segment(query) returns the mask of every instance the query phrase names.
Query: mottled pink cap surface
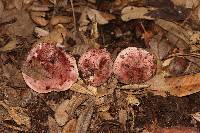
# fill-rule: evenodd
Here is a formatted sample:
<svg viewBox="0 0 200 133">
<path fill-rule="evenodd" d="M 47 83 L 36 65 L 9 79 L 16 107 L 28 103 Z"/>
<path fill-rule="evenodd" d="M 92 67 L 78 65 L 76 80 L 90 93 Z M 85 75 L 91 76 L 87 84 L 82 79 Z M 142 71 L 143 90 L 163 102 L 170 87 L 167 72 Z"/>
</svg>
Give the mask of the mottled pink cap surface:
<svg viewBox="0 0 200 133">
<path fill-rule="evenodd" d="M 121 82 L 126 84 L 135 83 L 141 83 L 146 81 L 149 79 L 155 74 L 156 70 L 156 60 L 154 56 L 145 50 L 144 50 L 140 48 L 132 47 L 128 47 L 120 52 L 117 57 L 114 63 L 114 67 L 113 69 L 114 73 L 119 80 Z"/>
<path fill-rule="evenodd" d="M 22 73 L 25 81 L 29 87 L 37 92 L 42 93 L 47 93 L 53 91 L 63 91 L 69 89 L 72 85 L 72 84 L 76 82 L 79 74 L 78 73 L 77 65 L 76 64 L 76 60 L 70 55 L 66 53 L 55 45 L 55 44 L 44 43 L 40 43 L 33 47 L 29 53 L 25 62 L 23 65 Z"/>
<path fill-rule="evenodd" d="M 98 86 L 106 82 L 110 76 L 112 72 L 112 67 L 113 63 L 111 59 L 110 53 L 104 49 L 91 49 L 85 53 L 80 57 L 78 66 L 80 71 L 82 72 L 82 75 L 84 79 L 86 82 L 87 83 L 94 86 Z"/>
</svg>

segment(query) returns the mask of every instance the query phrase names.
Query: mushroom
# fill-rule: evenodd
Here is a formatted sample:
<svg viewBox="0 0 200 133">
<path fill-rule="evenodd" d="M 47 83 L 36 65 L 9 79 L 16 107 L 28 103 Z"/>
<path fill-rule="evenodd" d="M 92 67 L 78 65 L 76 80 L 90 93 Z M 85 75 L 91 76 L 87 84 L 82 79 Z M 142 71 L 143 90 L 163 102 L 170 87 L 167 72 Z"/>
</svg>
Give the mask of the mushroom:
<svg viewBox="0 0 200 133">
<path fill-rule="evenodd" d="M 128 47 L 120 52 L 117 57 L 114 63 L 113 70 L 114 73 L 120 82 L 127 84 L 134 83 L 140 83 L 144 82 L 148 80 L 155 74 L 156 70 L 156 60 L 154 56 L 145 50 L 140 48 L 132 47 Z"/>
<path fill-rule="evenodd" d="M 81 72 L 85 82 L 93 86 L 99 86 L 107 81 L 107 80 L 110 76 L 112 72 L 112 68 L 113 62 L 112 62 L 110 53 L 104 49 L 91 49 L 85 53 L 80 57 L 78 65 L 79 69 Z"/>
<path fill-rule="evenodd" d="M 26 83 L 29 87 L 37 92 L 42 93 L 47 93 L 53 91 L 63 91 L 69 89 L 72 85 L 72 84 L 76 82 L 79 74 L 78 73 L 77 65 L 76 64 L 76 60 L 70 55 L 66 53 L 61 49 L 55 46 L 57 45 L 50 43 L 39 43 L 32 48 L 27 57 L 23 65 L 22 72 L 23 77 Z"/>
</svg>

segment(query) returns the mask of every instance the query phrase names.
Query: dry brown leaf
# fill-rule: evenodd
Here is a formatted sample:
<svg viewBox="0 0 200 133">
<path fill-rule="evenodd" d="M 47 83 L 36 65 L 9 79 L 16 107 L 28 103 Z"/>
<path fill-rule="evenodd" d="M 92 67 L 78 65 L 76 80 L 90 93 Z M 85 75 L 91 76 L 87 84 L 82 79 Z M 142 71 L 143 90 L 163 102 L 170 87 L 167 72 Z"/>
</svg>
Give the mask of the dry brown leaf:
<svg viewBox="0 0 200 133">
<path fill-rule="evenodd" d="M 175 58 L 174 57 L 170 57 L 172 58 L 169 58 L 163 61 L 162 66 L 162 67 L 166 67 L 170 65 L 171 61 Z"/>
<path fill-rule="evenodd" d="M 55 5 L 57 4 L 57 0 L 50 0 L 48 1 Z"/>
<path fill-rule="evenodd" d="M 75 133 L 76 129 L 77 120 L 75 119 L 73 119 L 69 121 L 63 128 L 62 133 Z"/>
<path fill-rule="evenodd" d="M 192 32 L 187 30 L 176 24 L 172 22 L 161 19 L 159 19 L 155 21 L 156 24 L 160 26 L 167 31 L 175 35 L 183 40 L 188 44 L 192 43 L 190 41 L 191 35 L 192 37 Z"/>
<path fill-rule="evenodd" d="M 0 48 L 0 52 L 3 52 L 12 50 L 16 48 L 17 41 L 18 40 L 14 39 L 13 40 L 9 42 L 4 46 Z"/>
<path fill-rule="evenodd" d="M 123 89 L 124 89 L 127 90 L 125 89 L 135 90 L 149 87 L 149 85 L 145 84 L 128 84 L 130 85 L 125 85 L 121 87 L 118 88 Z"/>
<path fill-rule="evenodd" d="M 166 96 L 166 94 L 167 92 L 172 95 L 180 97 L 186 96 L 200 91 L 200 83 L 199 78 L 200 80 L 200 74 L 187 75 L 178 77 L 164 78 L 164 75 L 162 74 L 158 74 L 160 75 L 157 75 L 146 83 L 149 83 L 151 85 L 150 87 L 145 90 L 147 90 L 152 92 L 156 95 Z"/>
<path fill-rule="evenodd" d="M 172 127 L 168 128 L 159 128 L 152 132 L 155 133 L 199 133 L 198 129 L 193 128 L 189 127 Z"/>
<path fill-rule="evenodd" d="M 159 34 L 153 36 L 149 42 L 149 44 L 148 44 L 151 50 L 156 56 L 157 58 L 161 60 L 168 56 L 170 52 L 174 49 L 174 45 L 170 43 L 167 39 L 163 39 L 163 35 L 162 34 L 164 33 L 160 32 Z"/>
<path fill-rule="evenodd" d="M 168 78 L 167 77 L 166 82 L 170 88 L 169 92 L 170 92 L 171 95 L 174 95 L 180 97 L 189 95 L 200 91 L 200 74 L 193 74 L 195 75 L 190 74 L 192 75 L 188 75 L 177 77 Z"/>
<path fill-rule="evenodd" d="M 87 130 L 89 126 L 91 118 L 92 118 L 92 116 L 94 109 L 92 105 L 89 105 L 80 115 L 77 122 L 76 129 L 75 133 L 87 133 Z"/>
<path fill-rule="evenodd" d="M 83 45 L 76 44 L 78 45 L 73 46 L 72 50 L 72 54 L 75 55 L 80 55 L 80 56 L 87 51 L 90 46 L 88 45 L 81 44 Z"/>
<path fill-rule="evenodd" d="M 197 121 L 200 122 L 200 112 L 196 112 L 196 113 L 190 115 Z"/>
<path fill-rule="evenodd" d="M 166 96 L 166 92 L 170 90 L 168 89 L 170 89 L 168 84 L 167 84 L 163 73 L 162 73 L 155 75 L 153 78 L 148 81 L 147 82 L 148 85 L 149 83 L 150 87 L 145 90 L 150 91 L 152 92 L 156 95 Z"/>
<path fill-rule="evenodd" d="M 51 43 L 54 44 L 54 43 L 57 44 L 62 44 L 62 43 L 67 35 L 68 33 L 68 31 L 60 24 L 56 26 L 55 26 L 53 31 L 48 34 L 50 35 L 42 37 L 35 43 L 37 44 L 43 42 Z"/>
<path fill-rule="evenodd" d="M 9 112 L 10 118 L 11 116 L 13 120 L 19 125 L 24 125 L 28 128 L 32 127 L 31 126 L 31 124 L 30 117 L 25 113 L 25 109 L 18 107 L 10 107 L 3 102 L 0 102 L 0 106 L 1 104 L 6 110 L 7 108 L 8 114 Z"/>
<path fill-rule="evenodd" d="M 192 8 L 196 7 L 199 3 L 199 0 L 171 0 L 171 3 L 172 1 L 174 5 L 178 6 L 182 6 L 186 8 Z"/>
<path fill-rule="evenodd" d="M 80 95 L 78 96 L 73 96 L 70 100 L 66 100 L 61 103 L 57 108 L 55 112 L 55 118 L 57 122 L 60 126 L 62 126 L 71 119 L 72 116 L 73 118 L 73 115 L 78 106 L 87 100 L 88 97 L 84 95 Z"/>
<path fill-rule="evenodd" d="M 200 32 L 199 31 L 195 31 L 191 36 L 190 38 L 191 44 L 200 44 Z"/>
<path fill-rule="evenodd" d="M 29 14 L 26 10 L 21 10 L 14 9 L 10 10 L 4 10 L 2 16 L 1 20 L 3 20 L 3 22 L 8 22 L 15 19 L 12 18 L 15 18 L 16 20 L 17 21 L 11 24 L 5 25 L 6 29 L 6 31 L 3 31 L 7 33 L 5 34 L 12 35 L 22 36 L 24 37 L 31 36 L 32 34 L 33 28 L 34 26 Z"/>
<path fill-rule="evenodd" d="M 84 87 L 84 83 L 80 80 L 78 82 L 73 84 L 70 89 L 71 90 L 79 93 L 92 95 L 96 95 L 97 93 L 97 88 L 92 86 L 90 86 Z"/>
<path fill-rule="evenodd" d="M 59 127 L 55 120 L 56 119 L 54 119 L 50 116 L 49 115 L 48 120 L 47 124 L 48 122 L 49 132 L 52 133 L 60 133 L 61 131 L 61 127 Z"/>
<path fill-rule="evenodd" d="M 20 10 L 21 10 L 21 9 L 23 5 L 23 0 L 14 0 L 14 4 L 17 9 Z"/>
<path fill-rule="evenodd" d="M 9 79 L 9 84 L 14 86 L 17 87 L 25 87 L 26 85 L 24 81 L 23 77 L 20 70 L 18 69 L 17 68 L 15 65 L 9 63 L 7 64 L 6 64 L 2 66 L 3 70 L 3 75 L 7 78 Z"/>
<path fill-rule="evenodd" d="M 3 108 L 5 107 L 0 104 L 0 121 L 8 120 L 12 120 L 12 119 L 9 115 L 8 110 L 7 112 L 6 108 Z"/>
<path fill-rule="evenodd" d="M 35 23 L 40 26 L 46 26 L 49 22 L 49 21 L 45 19 L 43 15 L 45 13 L 43 12 L 31 12 L 31 18 L 33 21 Z M 42 13 L 40 15 L 37 13 Z"/>
<path fill-rule="evenodd" d="M 122 110 L 119 111 L 119 121 L 123 126 L 124 130 L 126 130 L 126 122 L 128 118 L 128 116 L 127 111 L 122 109 Z"/>
<path fill-rule="evenodd" d="M 37 27 L 35 27 L 34 32 L 36 35 L 36 36 L 40 38 L 41 37 L 49 35 L 49 31 L 47 31 L 41 28 Z"/>
<path fill-rule="evenodd" d="M 99 11 L 94 9 L 88 8 L 87 13 L 88 16 L 90 20 L 97 22 L 99 24 L 106 24 L 111 20 L 116 19 L 114 18 L 116 17 L 111 14 Z"/>
<path fill-rule="evenodd" d="M 50 10 L 49 5 L 45 5 L 33 4 L 33 5 L 29 7 L 30 12 L 31 11 L 42 12 L 49 11 Z"/>
<path fill-rule="evenodd" d="M 113 3 L 113 10 L 120 10 L 128 4 L 129 0 L 115 0 Z"/>
<path fill-rule="evenodd" d="M 106 112 L 107 111 L 110 109 L 110 105 L 106 104 L 103 105 L 99 106 L 98 107 L 98 111 L 102 112 Z"/>
<path fill-rule="evenodd" d="M 114 120 L 113 116 L 110 116 L 112 115 L 108 112 L 98 112 L 99 116 L 102 120 Z"/>
<path fill-rule="evenodd" d="M 123 21 L 128 21 L 134 19 L 141 19 L 154 20 L 154 18 L 150 17 L 152 16 L 145 15 L 151 12 L 152 11 L 157 10 L 154 8 L 138 7 L 133 6 L 129 6 L 124 8 L 123 9 L 121 13 L 121 17 Z"/>
<path fill-rule="evenodd" d="M 25 4 L 28 4 L 34 1 L 35 0 L 23 0 L 24 5 Z"/>
<path fill-rule="evenodd" d="M 128 105 L 132 105 L 133 106 L 134 105 L 139 106 L 140 104 L 140 102 L 138 98 L 135 97 L 137 96 L 130 94 L 129 93 L 126 99 L 126 100 L 128 104 Z"/>
<path fill-rule="evenodd" d="M 4 5 L 2 1 L 3 0 L 0 0 L 0 17 L 1 19 L 4 9 Z"/>
<path fill-rule="evenodd" d="M 87 25 L 91 22 L 89 21 L 96 22 L 97 22 L 97 23 L 102 25 L 106 24 L 111 20 L 116 19 L 114 18 L 116 17 L 111 14 L 103 12 L 93 9 L 86 7 L 87 8 L 83 9 L 83 11 L 79 20 L 80 25 L 80 29 L 78 30 L 82 31 L 86 31 L 87 27 Z M 90 21 L 88 20 L 89 17 Z"/>
<path fill-rule="evenodd" d="M 64 16 L 53 16 L 50 21 L 51 26 L 52 25 L 63 24 L 69 23 L 73 21 L 72 17 Z"/>
</svg>

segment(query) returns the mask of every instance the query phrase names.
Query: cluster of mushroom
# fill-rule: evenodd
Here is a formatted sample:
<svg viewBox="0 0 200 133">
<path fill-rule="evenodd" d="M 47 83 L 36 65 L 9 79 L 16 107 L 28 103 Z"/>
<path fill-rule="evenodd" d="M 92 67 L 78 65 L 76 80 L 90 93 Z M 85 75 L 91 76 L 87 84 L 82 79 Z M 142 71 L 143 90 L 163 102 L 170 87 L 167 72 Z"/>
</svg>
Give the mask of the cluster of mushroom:
<svg viewBox="0 0 200 133">
<path fill-rule="evenodd" d="M 156 61 L 154 56 L 145 50 L 140 48 L 133 47 L 129 47 L 121 51 L 113 63 L 111 58 L 111 54 L 105 49 L 91 49 L 89 50 L 81 56 L 78 62 L 78 68 L 77 66 L 75 58 L 71 55 L 67 53 L 62 49 L 58 47 L 54 44 L 44 43 L 40 43 L 31 49 L 29 53 L 23 66 L 23 70 L 22 74 L 28 86 L 34 90 L 40 93 L 47 93 L 53 91 L 63 91 L 69 89 L 77 80 L 79 76 L 79 70 L 81 75 L 81 76 L 86 83 L 95 86 L 99 86 L 103 84 L 108 80 L 112 73 L 114 73 L 116 77 L 120 82 L 125 84 L 136 83 L 140 83 L 144 82 L 148 80 L 155 74 L 156 70 Z"/>
</svg>

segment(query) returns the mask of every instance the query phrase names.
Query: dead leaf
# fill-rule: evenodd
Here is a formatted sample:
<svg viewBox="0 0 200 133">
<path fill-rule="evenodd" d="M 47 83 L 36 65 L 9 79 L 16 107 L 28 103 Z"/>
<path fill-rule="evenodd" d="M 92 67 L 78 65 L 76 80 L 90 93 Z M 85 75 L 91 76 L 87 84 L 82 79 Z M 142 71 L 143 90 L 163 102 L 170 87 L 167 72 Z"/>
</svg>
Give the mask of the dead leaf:
<svg viewBox="0 0 200 133">
<path fill-rule="evenodd" d="M 23 5 L 23 0 L 14 0 L 14 4 L 17 9 L 20 10 L 21 10 L 21 9 Z"/>
<path fill-rule="evenodd" d="M 196 112 L 196 113 L 190 115 L 193 117 L 193 118 L 199 122 L 200 122 L 200 112 Z"/>
<path fill-rule="evenodd" d="M 115 0 L 113 3 L 113 10 L 120 10 L 124 7 L 129 3 L 129 0 Z"/>
<path fill-rule="evenodd" d="M 123 126 L 124 130 L 126 130 L 126 122 L 128 118 L 128 116 L 127 111 L 122 109 L 122 110 L 119 111 L 119 121 Z"/>
<path fill-rule="evenodd" d="M 146 90 L 151 92 L 155 94 L 156 95 L 166 96 L 166 92 L 169 91 L 170 87 L 166 82 L 165 78 L 163 73 L 159 73 L 161 74 L 156 74 L 153 78 L 148 81 L 147 80 L 147 84 L 151 85 L 150 86 L 149 88 L 146 88 Z"/>
<path fill-rule="evenodd" d="M 52 133 L 60 133 L 61 131 L 61 127 L 59 127 L 55 120 L 56 119 L 54 119 L 50 116 L 49 115 L 48 120 L 47 124 L 48 122 L 49 132 Z"/>
<path fill-rule="evenodd" d="M 51 26 L 52 25 L 63 24 L 69 23 L 73 21 L 72 17 L 64 16 L 53 16 L 50 21 Z"/>
<path fill-rule="evenodd" d="M 31 16 L 30 14 L 32 21 L 33 19 L 33 22 L 40 26 L 45 26 L 50 22 L 44 18 L 46 17 L 44 16 L 45 12 L 31 12 Z M 40 14 L 39 15 L 39 13 L 40 13 Z"/>
<path fill-rule="evenodd" d="M 40 38 L 35 44 L 41 43 L 45 42 L 55 44 L 60 44 L 60 46 L 63 42 L 65 38 L 68 34 L 68 32 L 63 25 L 59 24 L 60 25 L 55 26 L 53 31 L 52 31 L 46 36 Z"/>
<path fill-rule="evenodd" d="M 170 57 L 172 58 L 169 58 L 163 61 L 162 66 L 162 67 L 166 67 L 170 65 L 171 61 L 175 58 L 174 57 Z"/>
<path fill-rule="evenodd" d="M 196 7 L 199 3 L 199 0 L 171 0 L 171 3 L 172 1 L 174 5 L 178 6 L 182 6 L 186 8 L 192 8 Z"/>
<path fill-rule="evenodd" d="M 75 133 L 76 129 L 77 121 L 76 119 L 73 119 L 69 121 L 63 128 L 62 133 Z"/>
<path fill-rule="evenodd" d="M 167 91 L 170 95 L 172 95 L 180 97 L 186 96 L 200 91 L 200 84 L 199 80 L 200 78 L 200 74 L 192 74 L 183 76 L 167 78 L 166 77 L 165 79 L 163 74 L 161 74 L 154 76 L 151 80 L 147 81 L 151 86 L 145 90 L 153 92 L 156 95 L 166 96 Z"/>
<path fill-rule="evenodd" d="M 47 31 L 41 28 L 37 27 L 35 27 L 34 32 L 36 35 L 36 36 L 40 38 L 41 37 L 43 37 L 49 35 L 49 31 Z"/>
<path fill-rule="evenodd" d="M 125 85 L 121 87 L 118 88 L 123 89 L 124 89 L 127 90 L 125 89 L 135 90 L 149 87 L 149 85 L 145 84 L 128 84 L 130 85 Z"/>
<path fill-rule="evenodd" d="M 55 5 L 57 4 L 57 0 L 50 0 L 48 1 Z"/>
<path fill-rule="evenodd" d="M 193 128 L 189 127 L 172 127 L 168 128 L 159 128 L 152 132 L 155 133 L 199 133 L 198 129 Z"/>
<path fill-rule="evenodd" d="M 0 0 L 0 17 L 1 19 L 4 9 L 4 5 L 2 1 L 3 0 Z"/>
<path fill-rule="evenodd" d="M 200 91 L 200 74 L 192 74 L 194 75 L 190 74 L 192 75 L 188 75 L 177 77 L 168 78 L 167 77 L 166 82 L 170 88 L 169 92 L 172 96 L 173 95 L 180 97 L 190 95 L 192 94 Z"/>
<path fill-rule="evenodd" d="M 112 116 L 111 115 L 109 112 L 100 112 L 98 113 L 100 118 L 103 120 L 114 120 L 114 117 Z"/>
<path fill-rule="evenodd" d="M 170 52 L 174 49 L 174 46 L 172 44 L 171 45 L 167 39 L 162 39 L 162 33 L 159 34 L 155 35 L 154 35 L 150 41 L 149 42 L 149 46 L 152 52 L 155 54 L 157 58 L 161 60 L 168 56 Z"/>
<path fill-rule="evenodd" d="M 116 17 L 111 14 L 103 12 L 90 8 L 86 7 L 87 8 L 83 9 L 83 11 L 79 20 L 80 25 L 80 29 L 78 30 L 82 31 L 86 31 L 87 27 L 87 25 L 91 22 L 89 21 L 96 22 L 97 22 L 97 23 L 102 25 L 106 24 L 111 20 L 116 19 L 114 18 Z M 90 21 L 88 20 L 89 17 Z"/>
<path fill-rule="evenodd" d="M 140 105 L 140 101 L 139 100 L 135 95 L 130 94 L 129 93 L 126 99 L 126 100 L 128 104 L 129 105 L 133 106 L 134 105 L 139 106 Z"/>
<path fill-rule="evenodd" d="M 78 96 L 73 96 L 70 100 L 66 100 L 61 103 L 57 108 L 55 112 L 55 118 L 57 122 L 59 125 L 60 126 L 66 125 L 64 124 L 69 121 L 73 115 L 77 107 L 81 104 L 86 101 L 88 97 L 84 95 L 80 95 Z"/>
<path fill-rule="evenodd" d="M 3 70 L 3 74 L 8 80 L 9 78 L 9 84 L 16 87 L 25 87 L 26 85 L 23 78 L 21 71 L 14 65 L 10 63 L 9 63 L 7 64 L 6 64 L 2 66 Z"/>
<path fill-rule="evenodd" d="M 19 125 L 24 125 L 28 128 L 32 127 L 31 126 L 30 117 L 25 113 L 25 109 L 18 107 L 10 107 L 4 103 L 2 102 L 0 102 L 0 106 L 1 105 L 5 108 L 6 108 L 9 114 L 15 122 Z"/>
<path fill-rule="evenodd" d="M 50 10 L 49 5 L 43 5 L 39 4 L 41 5 L 37 4 L 33 4 L 27 9 L 31 11 L 42 12 L 49 11 Z"/>
<path fill-rule="evenodd" d="M 148 16 L 145 14 L 151 13 L 149 12 L 157 10 L 154 8 L 138 7 L 132 6 L 128 6 L 128 7 L 123 8 L 121 12 L 121 17 L 123 21 L 128 21 L 134 19 L 143 19 L 152 20 L 156 19 L 151 17 L 152 16 Z"/>
<path fill-rule="evenodd" d="M 94 9 L 88 8 L 87 13 L 88 16 L 90 20 L 95 21 L 99 24 L 106 24 L 111 20 L 115 19 L 115 16 L 112 15 L 104 12 L 99 11 Z"/>
<path fill-rule="evenodd" d="M 194 31 L 190 38 L 191 44 L 200 44 L 200 32 L 199 31 L 195 31 L 195 33 Z"/>
<path fill-rule="evenodd" d="M 103 112 L 105 112 L 109 110 L 110 109 L 110 105 L 106 104 L 98 106 L 98 111 Z"/>
<path fill-rule="evenodd" d="M 156 24 L 160 26 L 167 31 L 175 35 L 183 40 L 188 44 L 192 43 L 190 42 L 191 34 L 192 34 L 191 31 L 189 31 L 176 24 L 172 22 L 161 19 L 159 19 L 155 21 Z"/>
<path fill-rule="evenodd" d="M 13 40 L 9 42 L 4 46 L 0 48 L 0 52 L 10 51 L 16 48 L 17 41 L 18 40 L 14 39 Z"/>
<path fill-rule="evenodd" d="M 35 0 L 23 0 L 24 5 L 25 4 L 29 4 Z"/>
<path fill-rule="evenodd" d="M 5 106 L 0 105 L 0 115 L 1 113 L 0 117 L 0 121 L 8 120 L 12 120 L 12 119 L 9 115 L 8 111 L 3 107 Z"/>
<path fill-rule="evenodd" d="M 92 118 L 92 115 L 94 110 L 93 106 L 89 105 L 80 115 L 77 122 L 76 129 L 75 133 L 87 133 L 87 130 L 89 126 L 91 118 Z"/>
<path fill-rule="evenodd" d="M 6 34 L 11 35 L 24 36 L 22 37 L 32 36 L 33 27 L 34 27 L 33 23 L 28 12 L 25 10 L 21 10 L 14 9 L 10 10 L 4 10 L 2 16 L 1 20 L 5 21 L 3 22 L 14 21 L 14 23 L 6 25 L 5 24 L 6 31 L 3 32 L 6 32 Z"/>
<path fill-rule="evenodd" d="M 70 90 L 80 93 L 84 94 L 95 95 L 97 94 L 97 88 L 92 86 L 88 86 L 84 87 L 84 83 L 83 82 L 79 80 L 78 82 L 73 84 L 70 88 Z"/>
</svg>

